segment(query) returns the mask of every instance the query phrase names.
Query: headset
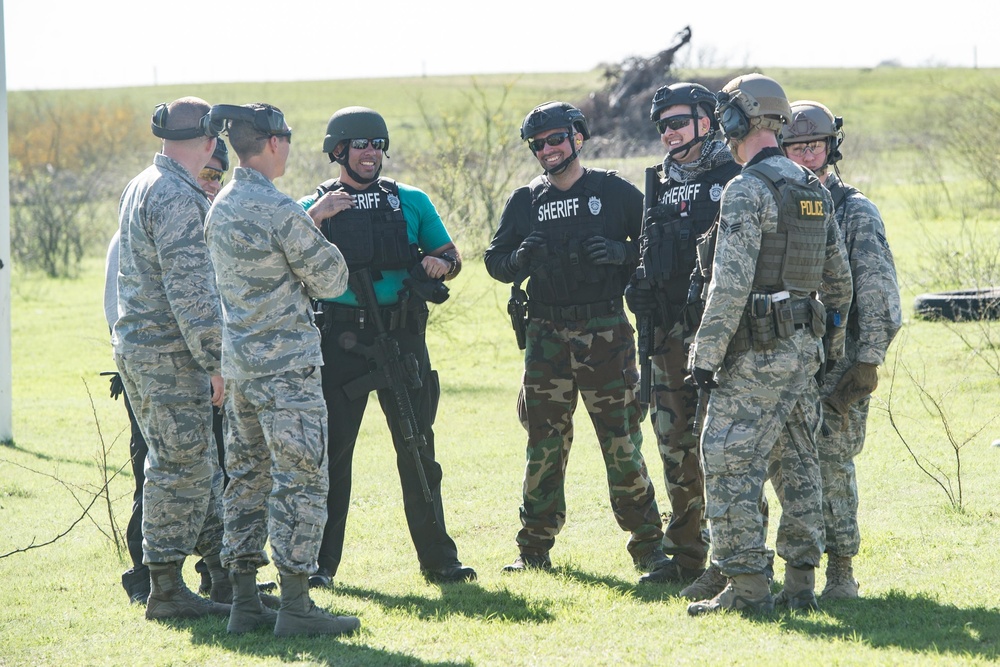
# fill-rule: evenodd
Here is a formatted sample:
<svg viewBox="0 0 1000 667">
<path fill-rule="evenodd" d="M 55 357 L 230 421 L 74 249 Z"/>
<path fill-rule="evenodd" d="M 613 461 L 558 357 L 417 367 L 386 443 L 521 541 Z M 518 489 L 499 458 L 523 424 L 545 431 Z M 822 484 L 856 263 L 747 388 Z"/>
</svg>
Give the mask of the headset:
<svg viewBox="0 0 1000 667">
<path fill-rule="evenodd" d="M 747 136 L 751 129 L 751 119 L 737 102 L 738 91 L 736 96 L 723 91 L 717 94 L 717 105 L 715 111 L 716 119 L 727 138 L 738 141 Z"/>
<path fill-rule="evenodd" d="M 155 107 L 151 120 L 151 129 L 154 136 L 162 139 L 179 141 L 201 137 L 216 137 L 221 130 L 216 130 L 210 119 L 210 113 L 203 116 L 195 127 L 176 129 L 167 129 L 168 109 L 168 103 L 161 103 Z"/>
<path fill-rule="evenodd" d="M 252 123 L 253 127 L 264 134 L 271 135 L 280 134 L 287 131 L 283 114 L 274 108 L 268 107 L 252 109 L 245 106 L 229 105 L 214 105 L 207 116 L 209 124 L 211 130 L 218 134 L 227 129 L 227 121 L 242 121 Z"/>
</svg>

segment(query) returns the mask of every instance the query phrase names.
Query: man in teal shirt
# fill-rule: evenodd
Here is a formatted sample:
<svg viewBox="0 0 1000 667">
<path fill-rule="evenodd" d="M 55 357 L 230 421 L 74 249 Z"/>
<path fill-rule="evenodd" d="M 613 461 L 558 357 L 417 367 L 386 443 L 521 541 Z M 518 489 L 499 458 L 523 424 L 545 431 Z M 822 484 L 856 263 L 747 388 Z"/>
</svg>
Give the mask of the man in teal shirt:
<svg viewBox="0 0 1000 667">
<path fill-rule="evenodd" d="M 440 394 L 438 374 L 431 369 L 425 338 L 428 299 L 441 301 L 446 291 L 440 281 L 451 279 L 461 270 L 461 258 L 430 199 L 421 190 L 378 177 L 390 144 L 384 117 L 365 107 L 347 107 L 336 112 L 329 121 L 323 149 L 340 167 L 340 177 L 322 183 L 315 194 L 300 201 L 326 237 L 342 251 L 352 275 L 370 272 L 378 309 L 360 301 L 352 288 L 335 299 L 320 301 L 323 342 L 323 390 L 329 414 L 329 447 L 330 485 L 327 522 L 319 557 L 319 571 L 309 580 L 313 586 L 331 586 L 342 558 L 345 527 L 350 501 L 353 453 L 370 392 L 350 384 L 370 373 L 369 360 L 362 351 L 374 344 L 378 332 L 372 318 L 378 317 L 399 348 L 400 358 L 412 357 L 414 379 L 406 389 L 421 444 L 417 458 L 407 447 L 406 429 L 392 386 L 374 387 L 391 432 L 403 495 L 404 511 L 423 575 L 432 582 L 474 581 L 476 572 L 459 561 L 456 545 L 446 531 L 441 496 L 441 466 L 435 461 L 433 424 Z"/>
</svg>

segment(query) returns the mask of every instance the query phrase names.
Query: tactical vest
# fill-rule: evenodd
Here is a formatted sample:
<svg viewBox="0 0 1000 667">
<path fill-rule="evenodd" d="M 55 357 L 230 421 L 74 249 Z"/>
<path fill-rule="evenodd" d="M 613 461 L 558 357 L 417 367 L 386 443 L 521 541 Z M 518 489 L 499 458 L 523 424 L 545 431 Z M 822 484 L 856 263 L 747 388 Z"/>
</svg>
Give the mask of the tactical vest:
<svg viewBox="0 0 1000 667">
<path fill-rule="evenodd" d="M 380 270 L 410 268 L 418 258 L 416 246 L 409 241 L 406 222 L 401 207 L 398 187 L 395 180 L 380 178 L 375 186 L 358 193 L 351 192 L 355 200 L 355 207 L 343 211 L 322 221 L 320 228 L 325 237 L 337 246 L 344 257 L 350 270 L 368 267 L 377 275 Z M 317 189 L 317 198 L 328 192 L 348 189 L 337 179 L 331 179 L 321 184 Z"/>
<path fill-rule="evenodd" d="M 647 212 L 647 218 L 643 233 L 641 254 L 647 277 L 666 289 L 667 302 L 671 305 L 679 306 L 685 303 L 692 272 L 695 267 L 695 248 L 698 237 L 706 233 L 718 215 L 722 193 L 726 184 L 741 171 L 741 167 L 733 161 L 718 166 L 699 177 L 696 182 L 680 183 L 668 180 L 660 183 L 657 194 L 657 204 Z"/>
<path fill-rule="evenodd" d="M 785 290 L 808 293 L 818 290 L 822 280 L 827 234 L 825 223 L 827 213 L 824 209 L 823 189 L 817 177 L 806 169 L 801 169 L 807 178 L 806 184 L 788 181 L 772 166 L 760 163 L 744 168 L 744 173 L 752 173 L 761 178 L 774 195 L 778 210 L 777 231 L 763 233 L 752 287 L 754 291 L 771 293 Z"/>
<path fill-rule="evenodd" d="M 595 265 L 589 260 L 583 246 L 584 241 L 594 236 L 610 236 L 602 196 L 606 176 L 615 173 L 599 169 L 589 169 L 582 180 L 582 194 L 568 194 L 551 187 L 547 180 L 537 176 L 529 185 L 532 197 L 530 210 L 531 230 L 544 232 L 548 257 L 531 268 L 530 296 L 541 303 L 551 305 L 570 305 L 595 302 L 620 296 L 624 285 L 621 280 L 615 280 L 615 272 L 621 268 L 610 265 Z"/>
</svg>

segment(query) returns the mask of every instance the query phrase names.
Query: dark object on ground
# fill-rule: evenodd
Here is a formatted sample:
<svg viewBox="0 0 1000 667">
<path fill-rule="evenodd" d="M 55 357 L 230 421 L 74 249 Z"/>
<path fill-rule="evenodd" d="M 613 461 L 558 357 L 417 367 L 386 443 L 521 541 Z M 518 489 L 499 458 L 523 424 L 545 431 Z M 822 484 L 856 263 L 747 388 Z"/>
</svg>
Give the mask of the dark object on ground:
<svg viewBox="0 0 1000 667">
<path fill-rule="evenodd" d="M 966 321 L 975 320 L 1000 320 L 1000 287 L 984 288 L 922 294 L 916 297 L 914 303 L 914 310 L 917 317 L 930 320 Z"/>
</svg>

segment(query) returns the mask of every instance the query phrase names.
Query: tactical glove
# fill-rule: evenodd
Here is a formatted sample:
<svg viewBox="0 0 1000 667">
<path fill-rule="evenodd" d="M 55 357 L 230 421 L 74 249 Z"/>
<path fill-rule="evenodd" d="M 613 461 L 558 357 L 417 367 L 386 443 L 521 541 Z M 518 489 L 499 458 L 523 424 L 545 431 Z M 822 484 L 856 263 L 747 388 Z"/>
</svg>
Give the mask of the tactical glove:
<svg viewBox="0 0 1000 667">
<path fill-rule="evenodd" d="M 119 373 L 110 373 L 110 397 L 116 401 L 124 391 L 124 385 Z"/>
<path fill-rule="evenodd" d="M 635 284 L 630 282 L 626 287 L 624 293 L 625 300 L 630 310 L 635 314 L 641 316 L 654 314 L 657 307 L 657 300 L 653 288 L 645 287 L 640 287 Z"/>
<path fill-rule="evenodd" d="M 538 260 L 545 254 L 546 248 L 546 241 L 543 233 L 538 231 L 534 231 L 523 240 L 513 256 L 515 266 L 519 269 L 528 266 L 533 260 Z"/>
<path fill-rule="evenodd" d="M 704 391 L 709 391 L 719 386 L 714 377 L 714 372 L 701 368 L 695 367 L 690 370 L 690 374 L 684 378 L 684 382 L 691 386 L 695 386 Z"/>
<path fill-rule="evenodd" d="M 604 237 L 594 236 L 584 241 L 582 245 L 587 254 L 588 259 L 593 263 L 599 265 L 611 264 L 616 265 L 620 265 L 626 262 L 627 255 L 626 244 L 622 242 L 611 240 Z"/>
<path fill-rule="evenodd" d="M 834 409 L 838 414 L 847 415 L 850 407 L 854 403 L 867 397 L 877 388 L 878 383 L 877 366 L 869 363 L 858 362 L 848 369 L 837 385 L 833 392 L 823 401 Z"/>
</svg>

